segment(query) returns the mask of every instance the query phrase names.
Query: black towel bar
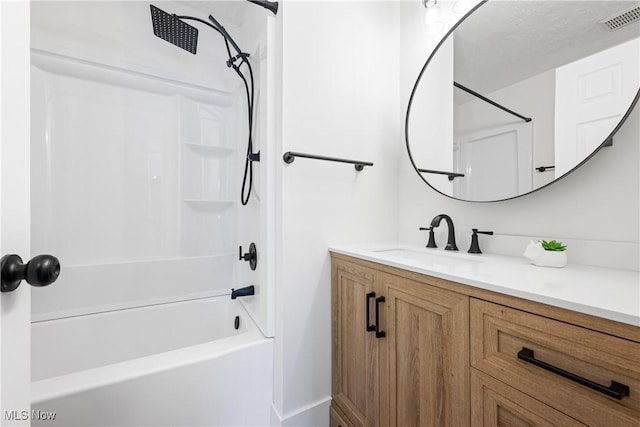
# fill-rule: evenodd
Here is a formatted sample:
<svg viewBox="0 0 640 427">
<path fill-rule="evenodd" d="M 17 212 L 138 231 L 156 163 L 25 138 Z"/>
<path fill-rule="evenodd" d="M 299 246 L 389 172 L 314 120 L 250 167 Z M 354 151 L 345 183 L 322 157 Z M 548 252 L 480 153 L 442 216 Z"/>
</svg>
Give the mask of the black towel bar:
<svg viewBox="0 0 640 427">
<path fill-rule="evenodd" d="M 454 179 L 455 178 L 460 177 L 464 177 L 465 175 L 460 173 L 450 172 L 441 171 L 428 169 L 422 169 L 418 168 L 417 170 L 420 172 L 425 173 L 447 175 L 449 181 L 453 181 Z"/>
<path fill-rule="evenodd" d="M 362 171 L 365 166 L 373 166 L 373 162 L 367 162 L 355 160 L 337 158 L 304 153 L 294 152 L 289 151 L 283 154 L 283 158 L 284 162 L 288 164 L 292 163 L 295 159 L 297 157 L 320 160 L 353 164 L 357 171 Z"/>
</svg>

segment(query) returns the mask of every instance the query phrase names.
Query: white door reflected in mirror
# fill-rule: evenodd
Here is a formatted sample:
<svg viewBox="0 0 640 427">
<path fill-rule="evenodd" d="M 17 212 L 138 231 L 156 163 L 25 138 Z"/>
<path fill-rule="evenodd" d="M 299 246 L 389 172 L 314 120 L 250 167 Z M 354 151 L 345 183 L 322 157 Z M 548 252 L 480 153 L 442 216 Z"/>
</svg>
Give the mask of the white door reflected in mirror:
<svg viewBox="0 0 640 427">
<path fill-rule="evenodd" d="M 629 105 L 629 97 L 640 85 L 640 63 L 637 56 L 640 51 L 640 39 L 635 39 L 558 68 L 556 72 L 555 139 L 555 174 L 559 176 L 569 171 L 582 161 L 602 143 L 623 117 Z"/>
</svg>

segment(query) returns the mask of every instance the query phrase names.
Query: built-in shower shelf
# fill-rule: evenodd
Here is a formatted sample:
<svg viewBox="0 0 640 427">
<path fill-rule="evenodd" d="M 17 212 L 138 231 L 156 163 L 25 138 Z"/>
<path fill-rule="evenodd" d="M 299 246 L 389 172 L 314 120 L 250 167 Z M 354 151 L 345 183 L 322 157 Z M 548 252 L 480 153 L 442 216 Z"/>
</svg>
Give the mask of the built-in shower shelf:
<svg viewBox="0 0 640 427">
<path fill-rule="evenodd" d="M 234 205 L 235 202 L 230 200 L 223 200 L 201 199 L 184 199 L 183 201 L 188 205 L 196 209 L 207 210 L 216 210 L 220 211 L 228 208 Z"/>
<path fill-rule="evenodd" d="M 185 145 L 191 149 L 199 154 L 207 156 L 221 157 L 225 157 L 233 153 L 235 150 L 231 148 L 222 147 L 203 144 L 190 142 L 186 142 Z"/>
</svg>

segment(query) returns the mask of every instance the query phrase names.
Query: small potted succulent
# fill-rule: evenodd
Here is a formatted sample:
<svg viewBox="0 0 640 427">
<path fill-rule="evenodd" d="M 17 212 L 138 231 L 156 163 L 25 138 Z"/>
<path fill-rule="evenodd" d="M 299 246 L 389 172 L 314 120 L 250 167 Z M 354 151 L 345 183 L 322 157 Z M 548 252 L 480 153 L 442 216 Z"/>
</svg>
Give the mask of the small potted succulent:
<svg viewBox="0 0 640 427">
<path fill-rule="evenodd" d="M 547 241 L 543 240 L 538 242 L 530 241 L 530 242 L 525 251 L 524 256 L 530 260 L 534 265 L 546 267 L 554 267 L 558 268 L 563 267 L 567 264 L 567 255 L 566 246 L 560 242 L 555 240 Z"/>
</svg>

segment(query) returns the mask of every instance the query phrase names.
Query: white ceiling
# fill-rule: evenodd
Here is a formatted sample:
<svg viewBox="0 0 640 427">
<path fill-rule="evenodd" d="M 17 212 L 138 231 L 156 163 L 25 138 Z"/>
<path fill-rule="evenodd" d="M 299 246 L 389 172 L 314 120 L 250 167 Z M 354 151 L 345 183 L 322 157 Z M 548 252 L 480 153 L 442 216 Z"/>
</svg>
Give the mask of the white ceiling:
<svg viewBox="0 0 640 427">
<path fill-rule="evenodd" d="M 596 0 L 582 1 L 512 0 L 508 1 L 491 1 L 482 6 L 461 24 L 454 32 L 455 68 L 455 80 L 472 89 L 486 94 L 524 79 L 640 36 L 640 23 L 634 23 L 613 32 L 598 22 L 616 13 L 637 5 L 639 1 Z"/>
</svg>

